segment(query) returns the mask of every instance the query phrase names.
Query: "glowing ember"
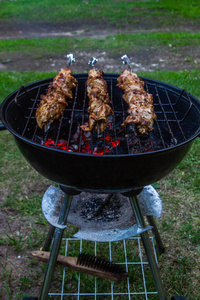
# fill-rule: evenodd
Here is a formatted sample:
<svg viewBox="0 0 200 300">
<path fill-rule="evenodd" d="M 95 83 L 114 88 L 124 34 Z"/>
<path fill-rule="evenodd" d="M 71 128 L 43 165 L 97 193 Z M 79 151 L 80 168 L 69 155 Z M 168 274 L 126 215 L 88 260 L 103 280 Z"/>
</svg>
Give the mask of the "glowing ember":
<svg viewBox="0 0 200 300">
<path fill-rule="evenodd" d="M 59 139 L 56 145 L 56 141 L 53 139 L 47 139 L 46 142 L 42 142 L 41 144 L 47 146 L 47 147 L 51 147 L 55 148 L 53 147 L 57 146 L 57 148 L 64 150 L 68 149 L 67 148 L 67 141 L 62 139 L 60 141 Z"/>
<path fill-rule="evenodd" d="M 115 141 L 113 136 L 107 136 L 106 135 L 105 140 L 113 146 L 111 147 L 117 147 L 119 144 L 119 140 L 118 139 Z M 102 138 L 101 138 L 102 140 L 104 139 Z"/>
<path fill-rule="evenodd" d="M 63 139 L 58 140 L 56 144 L 56 139 L 47 139 L 44 143 L 44 140 L 41 144 L 46 146 L 63 150 L 70 152 L 78 152 L 97 155 L 102 155 L 107 153 L 107 154 L 111 153 L 113 148 L 117 147 L 119 144 L 119 139 L 115 140 L 113 136 L 106 136 L 105 138 L 105 142 L 104 144 L 104 139 L 102 136 L 99 141 L 98 146 L 94 146 L 93 152 L 92 153 L 91 144 L 91 138 L 86 137 L 83 133 L 81 140 L 81 146 L 79 146 L 80 141 L 80 137 L 76 137 L 74 141 L 70 143 L 69 147 L 67 147 L 67 141 Z"/>
<path fill-rule="evenodd" d="M 116 148 L 119 144 L 119 140 L 114 140 L 114 136 L 106 136 L 105 139 L 105 146 L 103 142 L 104 140 L 103 136 L 100 139 L 100 145 L 95 147 L 94 148 L 93 152 L 92 153 L 91 146 L 91 139 L 87 137 L 83 134 L 81 139 L 82 141 L 81 145 L 80 152 L 83 153 L 98 155 L 102 155 L 108 153 L 108 154 L 112 152 L 112 148 Z M 74 142 L 70 143 L 69 147 L 67 147 L 67 141 L 62 139 L 58 140 L 57 142 L 53 139 L 48 139 L 44 142 L 40 143 L 43 145 L 51 148 L 55 148 L 63 150 L 70 152 L 79 152 L 79 147 L 80 137 L 78 137 Z"/>
<path fill-rule="evenodd" d="M 42 145 L 49 146 L 50 147 L 51 146 L 55 146 L 55 144 L 54 140 L 50 139 L 48 139 L 44 144 L 42 141 Z"/>
<path fill-rule="evenodd" d="M 106 136 L 105 139 L 105 140 L 109 142 L 114 138 L 110 136 Z M 102 137 L 101 139 L 103 139 Z"/>
<path fill-rule="evenodd" d="M 90 142 L 87 140 L 84 144 L 85 145 L 81 148 L 81 152 L 83 153 L 86 153 L 91 154 L 90 146 Z"/>
<path fill-rule="evenodd" d="M 111 141 L 111 145 L 114 147 L 117 147 L 119 144 L 119 140 L 116 140 L 116 143 L 115 141 Z"/>
<path fill-rule="evenodd" d="M 57 145 L 60 149 L 65 150 L 67 149 L 67 142 L 64 140 L 59 140 L 59 143 L 58 141 Z"/>
<path fill-rule="evenodd" d="M 104 150 L 103 149 L 95 148 L 93 152 L 93 154 L 98 155 L 103 155 L 104 154 Z M 105 153 L 109 153 L 112 151 L 109 149 L 105 149 Z"/>
</svg>

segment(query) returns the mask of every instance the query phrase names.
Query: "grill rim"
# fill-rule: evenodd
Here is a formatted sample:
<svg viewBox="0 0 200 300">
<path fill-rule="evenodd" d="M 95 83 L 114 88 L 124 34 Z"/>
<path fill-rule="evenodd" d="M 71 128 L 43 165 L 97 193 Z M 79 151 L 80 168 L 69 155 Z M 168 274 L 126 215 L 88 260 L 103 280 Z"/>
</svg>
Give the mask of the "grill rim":
<svg viewBox="0 0 200 300">
<path fill-rule="evenodd" d="M 176 145 L 170 146 L 166 148 L 151 151 L 151 152 L 134 153 L 118 154 L 94 155 L 96 154 L 81 153 L 71 152 L 60 149 L 48 147 L 35 142 L 28 139 L 17 133 L 12 127 L 6 119 L 7 117 L 7 111 L 9 107 L 13 102 L 15 97 L 21 88 L 18 88 L 6 97 L 2 103 L 0 107 L 0 117 L 3 124 L 13 135 L 21 140 L 26 143 L 37 148 L 42 149 L 46 151 L 55 151 L 61 153 L 65 155 L 71 155 L 89 157 L 94 157 L 103 159 L 102 157 L 112 158 L 132 156 L 137 157 L 135 156 L 148 155 L 152 155 L 175 149 L 180 147 L 192 141 L 197 137 L 200 136 L 200 124 L 196 132 L 184 141 Z M 181 93 L 185 90 L 175 86 L 164 82 L 144 77 L 139 77 L 151 84 L 154 84 L 159 87 L 169 88 L 173 91 L 174 90 Z M 54 77 L 48 77 L 50 78 L 42 79 L 23 86 L 28 89 L 40 87 L 50 83 Z M 192 98 L 192 103 L 194 107 L 198 112 L 200 117 L 200 101 L 196 97 L 191 94 L 187 92 L 188 96 Z M 80 79 L 85 79 L 87 74 L 88 73 L 75 73 L 73 77 Z M 111 79 L 115 79 L 115 77 L 121 75 L 114 73 L 105 73 L 106 77 L 111 77 Z"/>
</svg>

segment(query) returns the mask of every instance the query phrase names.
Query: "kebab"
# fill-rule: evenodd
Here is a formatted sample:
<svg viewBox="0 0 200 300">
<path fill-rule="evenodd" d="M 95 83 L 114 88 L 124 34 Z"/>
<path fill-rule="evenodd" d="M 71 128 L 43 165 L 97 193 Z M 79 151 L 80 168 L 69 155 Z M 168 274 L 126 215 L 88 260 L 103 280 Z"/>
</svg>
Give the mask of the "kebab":
<svg viewBox="0 0 200 300">
<path fill-rule="evenodd" d="M 116 85 L 124 91 L 123 98 L 129 105 L 128 114 L 129 114 L 125 120 L 121 125 L 124 126 L 127 124 L 136 124 L 138 131 L 142 134 L 153 130 L 153 124 L 156 119 L 156 115 L 154 111 L 153 102 L 153 98 L 152 94 L 147 93 L 144 88 L 144 81 L 136 75 L 138 74 L 132 72 L 132 70 L 124 70 L 117 79 L 118 84 Z M 127 62 L 127 57 L 126 55 L 122 57 L 122 61 L 124 58 Z"/>
<path fill-rule="evenodd" d="M 87 87 L 87 93 L 89 100 L 89 109 L 88 107 L 89 117 L 88 122 L 81 126 L 81 129 L 85 131 L 89 131 L 96 130 L 99 132 L 97 133 L 102 133 L 106 128 L 108 124 L 108 117 L 109 115 L 113 115 L 113 111 L 109 104 L 110 103 L 110 99 L 109 95 L 107 91 L 107 84 L 105 80 L 103 78 L 103 74 L 104 74 L 102 70 L 97 70 L 93 68 L 93 69 L 90 70 L 88 74 L 88 78 L 86 83 Z M 90 65 L 91 63 L 94 67 L 94 62 L 98 61 L 94 58 L 91 58 Z"/>
<path fill-rule="evenodd" d="M 36 111 L 36 121 L 38 125 L 41 129 L 45 128 L 45 130 L 48 129 L 50 124 L 55 120 L 60 119 L 63 113 L 65 108 L 68 104 L 66 98 L 73 99 L 72 89 L 77 85 L 77 81 L 72 75 L 72 71 L 69 67 L 64 69 L 61 69 L 59 73 L 55 77 L 52 82 L 49 86 L 46 95 L 41 95 L 41 100 L 39 106 Z"/>
</svg>

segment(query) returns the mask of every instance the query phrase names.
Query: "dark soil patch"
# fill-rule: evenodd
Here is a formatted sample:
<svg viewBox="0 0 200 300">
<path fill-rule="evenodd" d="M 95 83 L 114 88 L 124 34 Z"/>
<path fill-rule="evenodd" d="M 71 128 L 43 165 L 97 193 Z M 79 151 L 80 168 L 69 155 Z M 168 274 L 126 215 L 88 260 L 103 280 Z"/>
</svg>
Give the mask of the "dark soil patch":
<svg viewBox="0 0 200 300">
<path fill-rule="evenodd" d="M 29 38 L 52 37 L 56 36 L 59 37 L 65 36 L 84 37 L 100 37 L 109 35 L 113 35 L 123 33 L 131 33 L 160 31 L 167 32 L 179 32 L 183 31 L 188 32 L 199 32 L 200 28 L 200 22 L 196 21 L 179 21 L 173 20 L 173 23 L 168 20 L 168 24 L 162 22 L 162 18 L 153 18 L 153 19 L 134 16 L 134 24 L 123 24 L 121 21 L 117 24 L 112 24 L 105 21 L 78 21 L 74 22 L 52 23 L 53 22 L 45 23 L 31 22 L 27 21 L 19 23 L 20 22 L 0 22 L 0 39 L 8 39 Z"/>
<path fill-rule="evenodd" d="M 170 47 L 166 48 L 146 48 L 141 51 L 136 51 L 132 52 L 128 48 L 126 53 L 129 57 L 131 61 L 134 72 L 149 72 L 163 69 L 164 70 L 171 70 L 175 71 L 184 70 L 188 70 L 198 68 L 200 61 L 200 46 L 198 45 L 193 47 L 185 47 L 181 49 L 171 48 Z M 34 53 L 27 55 L 7 54 L 1 57 L 0 70 L 11 71 L 54 71 L 56 72 L 67 65 L 67 61 L 66 54 L 52 55 L 43 55 L 40 57 L 35 57 Z M 100 50 L 90 51 L 88 48 L 88 51 L 75 51 L 74 54 L 76 62 L 73 66 L 73 72 L 78 73 L 84 73 L 89 71 L 88 61 L 92 55 L 98 58 L 98 67 L 104 70 L 104 72 L 112 73 L 119 72 L 123 67 L 120 58 L 125 53 L 121 53 L 113 55 L 105 51 L 98 51 Z"/>
<path fill-rule="evenodd" d="M 28 219 L 19 217 L 14 220 L 7 220 L 3 217 L 4 221 L 4 231 L 9 235 L 10 239 L 22 236 L 21 246 L 27 249 L 16 250 L 16 246 L 9 245 L 9 240 L 7 237 L 7 245 L 5 241 L 0 247 L 0 297 L 2 300 L 15 299 L 21 299 L 21 296 L 27 294 L 37 296 L 41 288 L 41 283 L 43 279 L 44 269 L 43 270 L 44 264 L 38 263 L 32 260 L 30 252 L 30 245 L 28 250 L 26 246 L 29 235 L 31 239 L 31 227 Z M 37 230 L 44 230 L 44 226 L 37 226 Z M 38 244 L 34 249 L 39 249 Z M 9 228 L 7 228 L 6 223 L 8 224 L 9 221 Z M 0 213 L 0 218 L 4 215 Z"/>
</svg>

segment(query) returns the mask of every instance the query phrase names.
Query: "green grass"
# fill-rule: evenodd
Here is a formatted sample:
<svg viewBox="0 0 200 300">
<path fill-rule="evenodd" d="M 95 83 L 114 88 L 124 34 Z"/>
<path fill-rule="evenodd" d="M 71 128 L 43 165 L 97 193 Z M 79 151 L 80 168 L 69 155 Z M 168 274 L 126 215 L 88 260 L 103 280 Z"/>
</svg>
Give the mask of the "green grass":
<svg viewBox="0 0 200 300">
<path fill-rule="evenodd" d="M 159 71 L 147 73 L 139 72 L 138 75 L 145 77 L 154 79 L 169 83 L 180 88 L 185 89 L 190 93 L 200 99 L 200 72 L 197 70 L 192 70 L 190 71 L 181 71 L 177 72 L 171 71 Z M 11 72 L 4 71 L 0 73 L 1 90 L 0 97 L 0 103 L 12 92 L 22 86 L 31 83 L 31 82 L 51 77 L 56 75 L 56 72 Z M 3 145 L 1 146 L 4 148 L 7 146 Z"/>
<path fill-rule="evenodd" d="M 1 1 L 0 6 L 0 18 L 9 22 L 14 20 L 19 22 L 29 20 L 39 22 L 55 22 L 57 23 L 62 22 L 85 21 L 89 20 L 94 21 L 100 21 L 109 22 L 120 26 L 135 23 L 134 16 L 141 16 L 147 19 L 162 16 L 164 22 L 166 23 L 173 18 L 174 22 L 181 18 L 188 18 L 198 19 L 200 12 L 200 6 L 198 0 L 189 1 L 185 0 L 179 0 L 175 2 L 171 0 L 163 1 L 157 1 L 153 0 L 147 1 L 122 1 L 118 0 L 112 1 L 108 1 L 104 0 L 100 1 L 94 0 L 90 1 L 68 0 L 57 0 L 56 2 L 52 0 L 45 0 L 41 1 L 37 0 L 21 0 L 17 1 Z"/>
<path fill-rule="evenodd" d="M 170 51 L 174 50 L 173 47 L 186 47 L 188 46 L 193 47 L 200 44 L 200 33 L 192 33 L 182 32 L 176 33 L 170 32 L 153 32 L 151 33 L 123 34 L 113 35 L 102 38 L 52 38 L 34 39 L 0 40 L 0 57 L 6 54 L 19 53 L 19 55 L 29 55 L 31 54 L 36 57 L 42 57 L 43 55 L 62 54 L 72 51 L 94 50 L 98 50 L 107 51 L 111 55 L 123 52 L 130 48 L 129 52 L 134 53 L 134 51 L 142 51 L 142 49 L 150 48 L 153 49 L 159 47 L 166 47 Z"/>
<path fill-rule="evenodd" d="M 21 72 L 23 73 L 15 72 L 0 72 L 1 91 L 0 96 L 0 103 L 12 92 L 22 86 L 38 80 L 43 79 L 54 76 L 56 72 L 44 72 L 46 73 L 38 72 Z M 1 148 L 3 153 L 7 149 L 6 145 L 2 145 L 3 148 Z"/>
</svg>

